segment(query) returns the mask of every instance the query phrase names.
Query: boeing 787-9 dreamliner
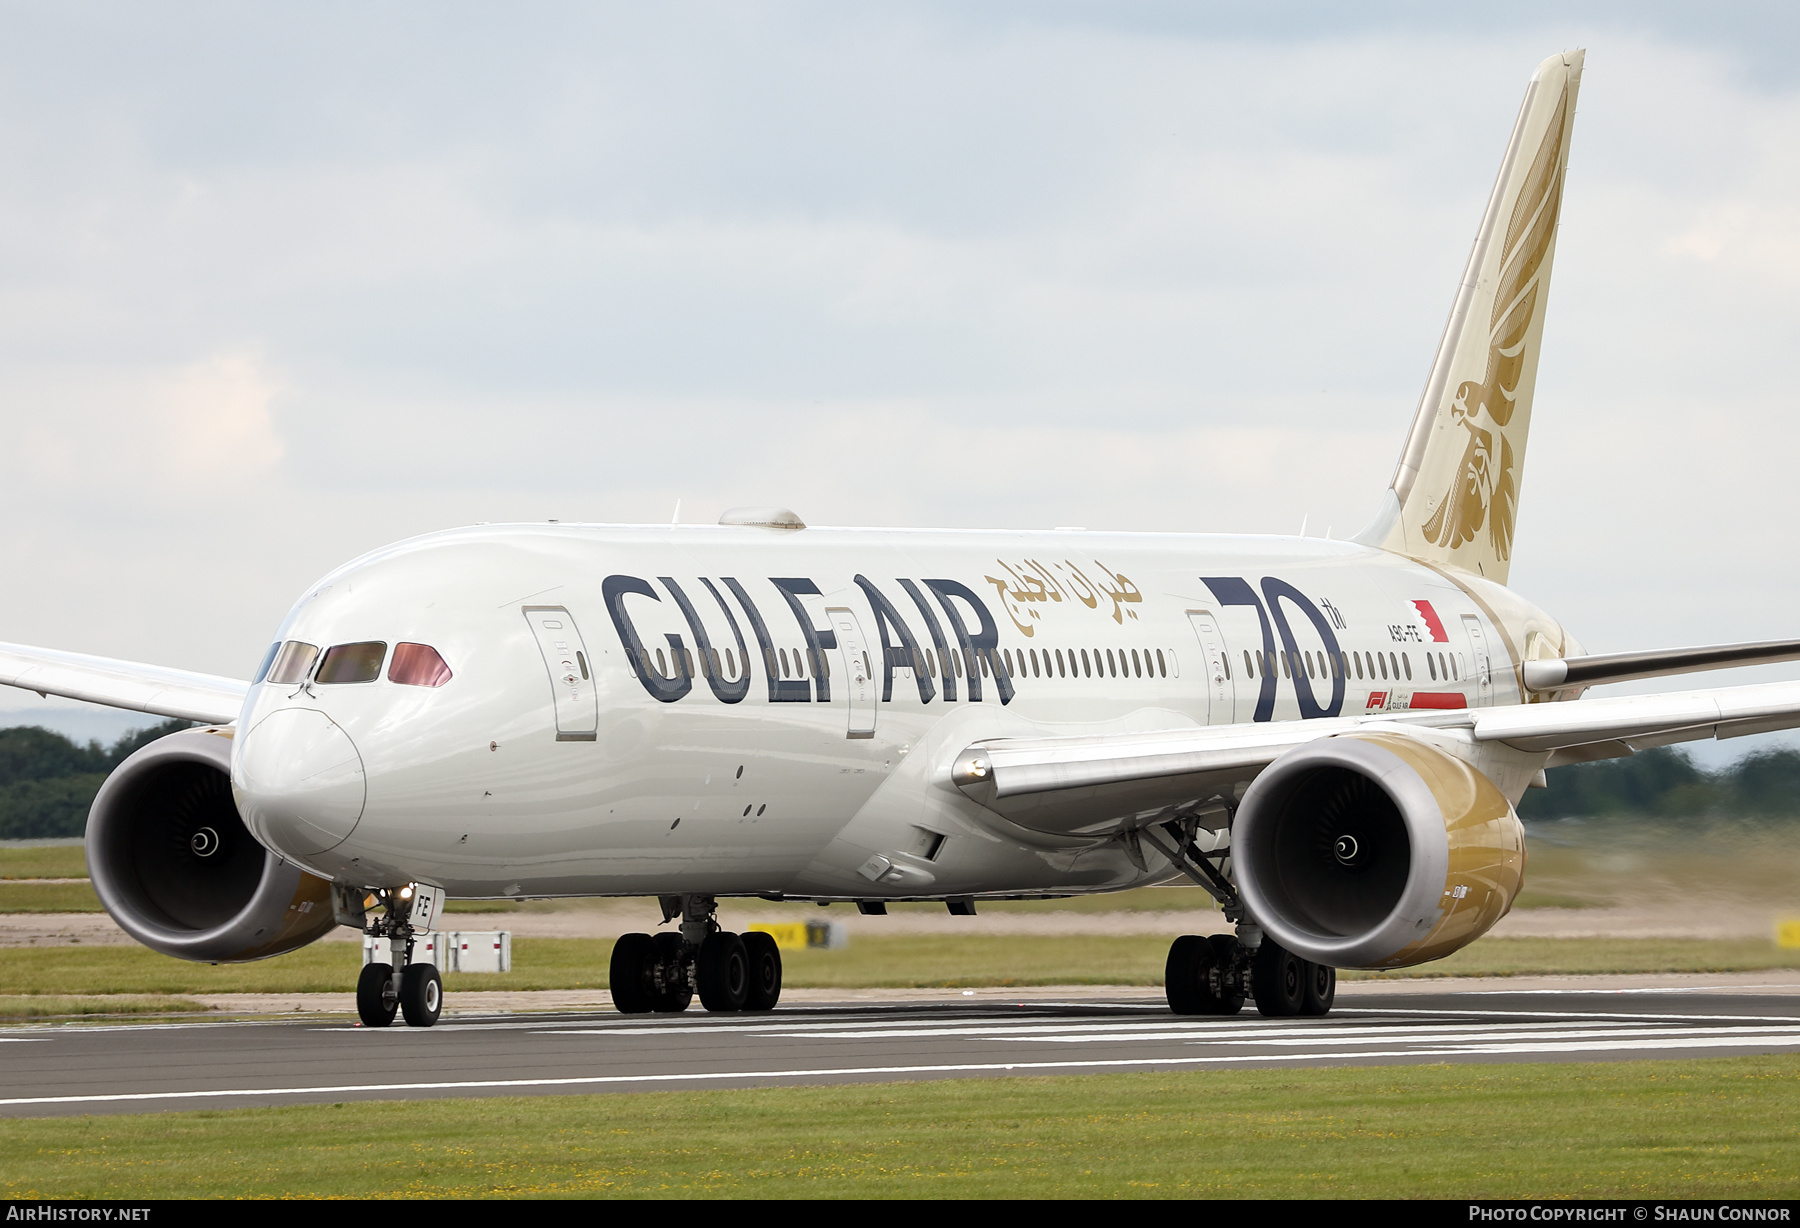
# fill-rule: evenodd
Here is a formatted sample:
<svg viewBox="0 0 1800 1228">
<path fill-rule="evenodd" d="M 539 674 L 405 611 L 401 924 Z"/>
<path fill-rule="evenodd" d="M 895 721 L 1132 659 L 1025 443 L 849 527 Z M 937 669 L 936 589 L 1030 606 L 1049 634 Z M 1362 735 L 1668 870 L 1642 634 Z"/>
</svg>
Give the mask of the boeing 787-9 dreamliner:
<svg viewBox="0 0 1800 1228">
<path fill-rule="evenodd" d="M 611 955 L 611 995 L 620 1011 L 769 1010 L 781 994 L 781 955 L 768 935 L 727 933 L 715 915 L 721 897 L 850 902 L 877 914 L 895 900 L 937 900 L 964 914 L 981 900 L 1070 896 L 1189 879 L 1213 895 L 1236 934 L 1177 938 L 1167 955 L 1167 1002 L 1176 1013 L 1324 1014 L 1341 968 L 1401 968 L 1446 956 L 1487 932 L 1513 905 L 1526 867 L 1517 800 L 1552 765 L 1628 755 L 1647 746 L 1800 726 L 1800 682 L 1576 701 L 1593 684 L 1800 658 L 1800 640 L 1588 656 L 1557 620 L 1506 587 L 1583 54 L 1551 56 L 1533 74 L 1397 468 L 1371 523 L 1352 539 L 1073 532 L 875 530 L 810 527 L 785 508 L 737 509 L 713 526 L 483 525 L 406 540 L 344 564 L 302 594 L 248 682 L 22 646 L 0 645 L 0 683 L 204 723 L 143 748 L 111 774 L 92 807 L 85 840 L 94 887 L 118 925 L 160 953 L 213 963 L 270 958 L 352 925 L 394 954 L 364 967 L 357 999 L 365 1023 L 432 1025 L 443 1006 L 439 972 L 414 949 L 446 898 L 659 897 L 662 931 L 620 937 Z"/>
</svg>

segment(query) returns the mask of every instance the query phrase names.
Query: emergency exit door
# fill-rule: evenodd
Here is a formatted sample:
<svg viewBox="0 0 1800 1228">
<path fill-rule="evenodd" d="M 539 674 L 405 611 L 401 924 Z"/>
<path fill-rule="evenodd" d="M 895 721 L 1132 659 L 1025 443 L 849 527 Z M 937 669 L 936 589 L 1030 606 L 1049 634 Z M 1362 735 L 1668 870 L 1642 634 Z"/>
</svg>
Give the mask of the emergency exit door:
<svg viewBox="0 0 1800 1228">
<path fill-rule="evenodd" d="M 552 686 L 558 741 L 594 741 L 597 737 L 597 693 L 592 662 L 573 619 L 564 606 L 526 606 L 523 611 L 540 648 Z"/>
</svg>

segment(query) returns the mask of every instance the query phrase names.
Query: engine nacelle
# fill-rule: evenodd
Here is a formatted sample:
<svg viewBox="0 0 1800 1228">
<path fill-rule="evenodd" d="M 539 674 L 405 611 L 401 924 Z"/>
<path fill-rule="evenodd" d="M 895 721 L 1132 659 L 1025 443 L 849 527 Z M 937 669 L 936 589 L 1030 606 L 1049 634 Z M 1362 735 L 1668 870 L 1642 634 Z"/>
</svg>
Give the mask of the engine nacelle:
<svg viewBox="0 0 1800 1228">
<path fill-rule="evenodd" d="M 91 808 L 86 829 L 87 860 L 93 887 L 112 918 L 138 941 L 162 953 L 190 960 L 216 963 L 248 961 L 281 954 L 319 938 L 335 925 L 330 883 L 280 860 L 253 839 L 237 812 L 230 785 L 231 729 L 210 728 L 181 731 L 157 740 L 128 757 L 104 782 Z"/>
<path fill-rule="evenodd" d="M 1450 754 L 1403 734 L 1371 731 L 1317 740 L 1282 755 L 1251 784 L 1237 812 L 1231 832 L 1238 887 L 1251 915 L 1267 934 L 1303 959 L 1334 967 L 1395 968 L 1444 957 L 1484 934 L 1509 910 L 1522 884 L 1525 856 L 1522 826 L 1507 799 L 1486 776 Z"/>
</svg>

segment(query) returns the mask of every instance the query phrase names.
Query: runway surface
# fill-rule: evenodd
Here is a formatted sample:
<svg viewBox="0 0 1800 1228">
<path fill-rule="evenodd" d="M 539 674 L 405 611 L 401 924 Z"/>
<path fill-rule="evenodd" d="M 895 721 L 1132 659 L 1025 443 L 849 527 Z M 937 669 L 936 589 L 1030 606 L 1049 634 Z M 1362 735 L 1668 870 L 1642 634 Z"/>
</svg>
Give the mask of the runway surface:
<svg viewBox="0 0 1800 1228">
<path fill-rule="evenodd" d="M 434 1029 L 365 1029 L 337 1020 L 44 1026 L 0 1029 L 0 1114 L 22 1116 L 152 1111 L 319 1102 L 862 1082 L 1013 1075 L 1452 1062 L 1576 1061 L 1672 1058 L 1800 1051 L 1800 996 L 1746 993 L 1722 986 L 1689 990 L 1358 993 L 1324 1018 L 1268 1020 L 1249 1009 L 1235 1017 L 1176 1017 L 1156 998 L 1056 1002 L 804 1005 L 767 1014 L 631 1016 L 595 1012 L 449 1017 Z"/>
</svg>

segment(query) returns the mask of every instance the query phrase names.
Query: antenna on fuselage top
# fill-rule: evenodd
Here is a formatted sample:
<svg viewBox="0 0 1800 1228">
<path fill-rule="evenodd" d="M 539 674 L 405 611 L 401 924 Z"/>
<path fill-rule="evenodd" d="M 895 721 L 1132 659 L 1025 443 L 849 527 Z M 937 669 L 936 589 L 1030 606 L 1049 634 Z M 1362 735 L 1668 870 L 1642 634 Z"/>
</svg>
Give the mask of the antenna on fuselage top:
<svg viewBox="0 0 1800 1228">
<path fill-rule="evenodd" d="M 679 516 L 681 505 L 681 500 L 678 496 L 674 509 L 671 521 L 671 525 L 679 525 Z"/>
</svg>

